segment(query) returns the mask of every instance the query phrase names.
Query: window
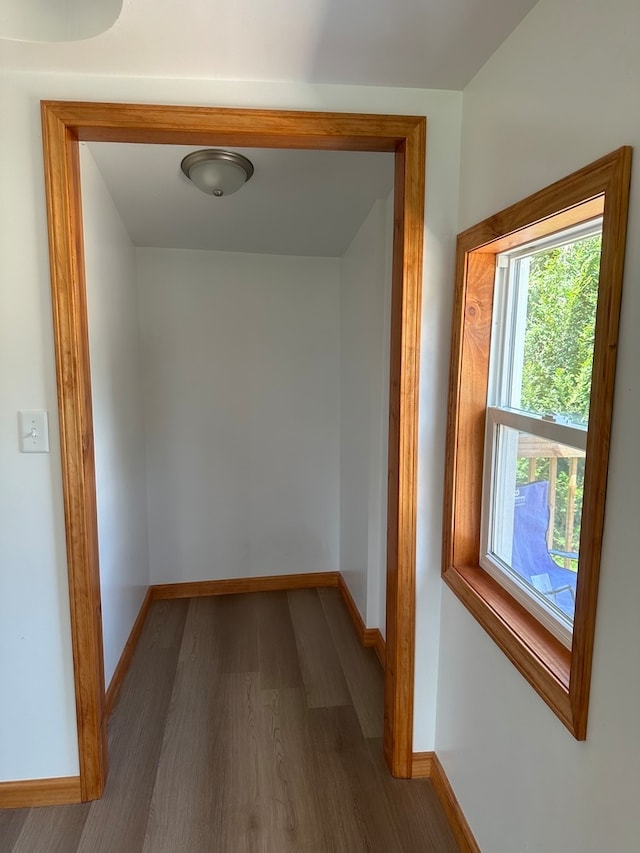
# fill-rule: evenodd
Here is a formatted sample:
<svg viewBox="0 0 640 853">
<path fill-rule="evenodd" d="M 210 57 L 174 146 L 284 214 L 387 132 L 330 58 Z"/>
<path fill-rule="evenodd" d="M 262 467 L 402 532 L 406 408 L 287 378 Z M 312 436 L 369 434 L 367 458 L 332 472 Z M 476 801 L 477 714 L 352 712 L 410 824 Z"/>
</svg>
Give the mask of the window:
<svg viewBox="0 0 640 853">
<path fill-rule="evenodd" d="M 443 579 L 576 737 L 585 738 L 602 532 L 631 158 L 630 148 L 623 148 L 461 234 L 458 239 L 446 468 Z"/>
<path fill-rule="evenodd" d="M 602 218 L 496 256 L 484 461 L 480 565 L 567 647 L 571 648 L 579 558 L 579 543 L 600 261 Z"/>
</svg>

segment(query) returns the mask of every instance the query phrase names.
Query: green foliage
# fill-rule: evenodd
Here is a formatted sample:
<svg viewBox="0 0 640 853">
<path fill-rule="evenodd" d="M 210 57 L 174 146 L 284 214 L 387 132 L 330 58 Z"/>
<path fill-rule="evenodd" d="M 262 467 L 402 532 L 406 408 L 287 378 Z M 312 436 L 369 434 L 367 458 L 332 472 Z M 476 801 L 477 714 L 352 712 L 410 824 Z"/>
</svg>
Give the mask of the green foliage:
<svg viewBox="0 0 640 853">
<path fill-rule="evenodd" d="M 541 252 L 532 257 L 530 269 L 521 402 L 523 409 L 541 414 L 550 413 L 567 415 L 575 422 L 587 423 L 588 419 L 598 287 L 601 237 L 593 236 L 569 245 Z M 583 491 L 584 459 L 579 459 L 575 496 L 575 524 L 571 543 L 566 541 L 565 522 L 569 492 L 569 460 L 560 458 L 558 462 L 556 486 L 556 506 L 552 546 L 558 550 L 578 550 Z M 549 460 L 540 458 L 536 463 L 535 480 L 549 479 Z M 528 482 L 529 477 L 528 460 L 520 459 L 518 463 L 518 483 Z M 565 562 L 556 558 L 561 566 Z"/>
<path fill-rule="evenodd" d="M 588 418 L 598 284 L 601 237 L 594 236 L 566 246 L 540 252 L 531 258 L 522 386 L 522 408 L 540 413 L 561 413 L 569 415 L 574 419 L 586 423 Z"/>
</svg>

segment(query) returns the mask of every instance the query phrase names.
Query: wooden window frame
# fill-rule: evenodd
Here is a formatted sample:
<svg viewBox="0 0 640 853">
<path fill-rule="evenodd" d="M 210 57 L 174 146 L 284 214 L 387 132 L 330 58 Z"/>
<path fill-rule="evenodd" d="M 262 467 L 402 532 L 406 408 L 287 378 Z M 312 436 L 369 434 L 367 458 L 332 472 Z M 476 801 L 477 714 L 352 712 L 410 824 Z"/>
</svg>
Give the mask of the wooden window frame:
<svg viewBox="0 0 640 853">
<path fill-rule="evenodd" d="M 631 147 L 625 146 L 474 226 L 458 235 L 448 410 L 443 541 L 442 578 L 578 741 L 586 738 L 589 695 L 604 514 L 631 165 Z M 484 444 L 496 255 L 600 215 L 604 215 L 583 505 L 580 557 L 572 647 L 568 650 L 483 569 L 479 563 Z"/>
</svg>

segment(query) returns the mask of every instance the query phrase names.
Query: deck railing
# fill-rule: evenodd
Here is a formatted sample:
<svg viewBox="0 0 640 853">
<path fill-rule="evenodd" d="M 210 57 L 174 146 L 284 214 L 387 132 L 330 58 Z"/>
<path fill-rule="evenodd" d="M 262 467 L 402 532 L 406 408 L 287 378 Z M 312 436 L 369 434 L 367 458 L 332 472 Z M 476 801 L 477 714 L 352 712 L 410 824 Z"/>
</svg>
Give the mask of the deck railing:
<svg viewBox="0 0 640 853">
<path fill-rule="evenodd" d="M 578 461 L 586 456 L 584 451 L 565 445 L 553 442 L 528 434 L 520 433 L 518 443 L 518 459 L 528 459 L 529 482 L 534 482 L 537 478 L 538 460 L 548 460 L 549 500 L 549 523 L 547 531 L 547 546 L 550 553 L 562 558 L 564 567 L 575 570 L 577 557 L 577 543 L 574 549 L 574 537 L 576 522 L 576 495 L 578 476 Z M 564 550 L 560 551 L 554 548 L 554 533 L 557 510 L 557 495 L 558 461 L 561 457 L 569 460 L 569 472 L 567 502 L 564 523 Z"/>
</svg>

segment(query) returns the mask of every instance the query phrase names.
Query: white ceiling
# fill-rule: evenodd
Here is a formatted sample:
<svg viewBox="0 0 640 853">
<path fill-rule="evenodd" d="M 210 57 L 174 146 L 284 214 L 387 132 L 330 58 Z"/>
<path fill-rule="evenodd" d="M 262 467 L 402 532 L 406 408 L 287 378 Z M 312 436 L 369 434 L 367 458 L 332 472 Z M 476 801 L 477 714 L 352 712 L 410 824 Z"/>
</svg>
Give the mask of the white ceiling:
<svg viewBox="0 0 640 853">
<path fill-rule="evenodd" d="M 121 14 L 105 32 L 90 39 L 53 43 L 0 39 L 0 67 L 114 76 L 305 83 L 326 83 L 461 90 L 528 12 L 537 0 L 233 0 L 123 0 Z M 237 195 L 217 201 L 198 193 L 179 172 L 179 161 L 189 149 L 91 143 L 91 148 L 134 242 L 139 245 L 340 256 L 376 198 L 386 197 L 390 188 L 391 156 L 382 154 L 252 151 L 257 173 Z M 62 9 L 83 8 L 76 0 L 36 0 L 0 0 L 19 9 L 17 21 Z M 85 0 L 90 18 L 101 1 L 117 11 L 118 0 Z M 0 31 L 7 14 L 0 13 Z"/>
<path fill-rule="evenodd" d="M 88 147 L 101 173 L 133 243 L 139 246 L 310 256 L 341 257 L 377 199 L 386 199 L 392 190 L 394 161 L 393 154 L 384 153 L 233 148 L 253 161 L 256 173 L 236 194 L 216 199 L 201 192 L 185 177 L 180 168 L 182 157 L 197 148 L 193 146 L 151 145 L 111 143 L 81 143 Z"/>
<path fill-rule="evenodd" d="M 536 0 L 233 0 L 124 0 L 122 11 L 114 25 L 103 34 L 83 41 L 41 44 L 0 39 L 2 67 L 122 75 L 264 81 L 283 81 L 412 87 L 461 90 L 535 4 Z"/>
</svg>

